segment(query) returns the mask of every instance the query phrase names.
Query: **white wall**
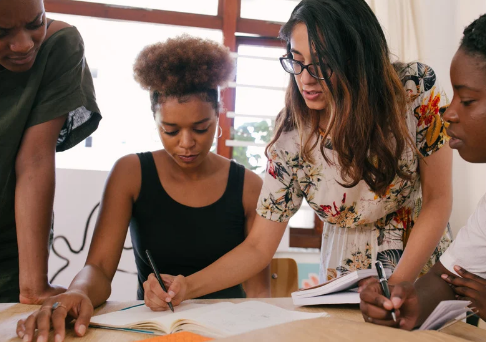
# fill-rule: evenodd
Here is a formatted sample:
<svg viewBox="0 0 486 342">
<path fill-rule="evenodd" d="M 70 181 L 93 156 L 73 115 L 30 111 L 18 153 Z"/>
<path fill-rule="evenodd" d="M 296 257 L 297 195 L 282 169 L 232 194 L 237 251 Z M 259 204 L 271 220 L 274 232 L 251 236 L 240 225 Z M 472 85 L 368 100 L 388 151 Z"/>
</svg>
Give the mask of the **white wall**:
<svg viewBox="0 0 486 342">
<path fill-rule="evenodd" d="M 64 286 L 68 286 L 75 275 L 81 270 L 85 263 L 98 211 L 97 210 L 91 219 L 84 249 L 78 254 L 72 253 L 65 242 L 58 236 L 65 236 L 69 242 L 72 249 L 78 251 L 82 245 L 86 222 L 91 211 L 100 200 L 106 179 L 108 175 L 108 171 L 78 170 L 56 169 L 56 193 L 54 205 L 55 219 L 55 235 L 54 248 L 63 257 L 69 259 L 69 266 L 56 277 L 55 283 Z M 136 299 L 137 280 L 136 275 L 118 272 L 115 276 L 112 288 L 111 300 L 121 300 Z M 123 251 L 119 268 L 136 274 L 133 251 Z M 49 259 L 49 280 L 66 262 L 52 252 Z M 131 246 L 129 232 L 124 246 Z M 111 243 L 108 239 L 105 244 Z"/>
</svg>

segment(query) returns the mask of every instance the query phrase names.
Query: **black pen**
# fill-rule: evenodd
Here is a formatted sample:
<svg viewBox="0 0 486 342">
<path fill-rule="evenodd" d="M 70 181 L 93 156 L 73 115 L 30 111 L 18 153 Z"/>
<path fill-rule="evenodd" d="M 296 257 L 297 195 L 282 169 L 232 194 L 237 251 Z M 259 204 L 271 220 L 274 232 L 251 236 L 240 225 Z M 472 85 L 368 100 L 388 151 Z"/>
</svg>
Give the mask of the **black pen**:
<svg viewBox="0 0 486 342">
<path fill-rule="evenodd" d="M 386 276 L 385 270 L 381 262 L 378 260 L 375 264 L 377 271 L 380 283 L 384 294 L 386 298 L 390 299 L 390 293 Z M 394 321 L 395 323 L 396 321 L 396 317 L 394 308 L 393 310 L 392 308 L 391 313 L 392 317 Z"/>
<path fill-rule="evenodd" d="M 168 293 L 166 288 L 161 278 L 158 270 L 153 259 L 149 250 L 147 248 L 146 252 L 148 259 L 155 276 L 157 279 L 162 289 L 167 293 Z M 174 310 L 173 306 L 171 302 L 169 302 L 167 303 L 172 312 L 174 312 Z"/>
</svg>

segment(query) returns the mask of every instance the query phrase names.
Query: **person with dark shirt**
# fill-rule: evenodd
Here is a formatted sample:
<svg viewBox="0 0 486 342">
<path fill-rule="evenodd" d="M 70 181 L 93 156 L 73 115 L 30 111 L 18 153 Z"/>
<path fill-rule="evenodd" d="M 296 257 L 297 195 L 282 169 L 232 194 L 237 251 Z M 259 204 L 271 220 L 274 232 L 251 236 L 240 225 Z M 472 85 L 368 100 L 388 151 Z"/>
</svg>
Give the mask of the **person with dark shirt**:
<svg viewBox="0 0 486 342">
<path fill-rule="evenodd" d="M 84 54 L 84 43 L 77 29 L 65 23 L 46 18 L 43 0 L 5 0 L 0 2 L 0 302 L 20 302 L 26 304 L 41 304 L 44 299 L 66 290 L 48 282 L 48 260 L 50 240 L 52 236 L 53 204 L 55 185 L 55 152 L 64 151 L 74 146 L 95 131 L 101 118 L 96 102 L 92 79 Z"/>
<path fill-rule="evenodd" d="M 57 342 L 63 340 L 65 333 L 65 319 L 67 315 L 76 318 L 75 331 L 78 335 L 84 335 L 94 308 L 106 301 L 110 295 L 111 283 L 117 269 L 129 225 L 137 265 L 139 286 L 137 294 L 152 310 L 160 310 L 164 304 L 157 294 L 163 291 L 151 270 L 145 251 L 150 251 L 160 272 L 188 276 L 203 269 L 240 244 L 246 237 L 256 215 L 256 206 L 262 183 L 261 177 L 236 163 L 209 151 L 218 132 L 219 90 L 233 78 L 234 63 L 228 49 L 214 42 L 184 35 L 145 48 L 137 58 L 134 68 L 135 77 L 142 87 L 149 90 L 154 118 L 164 149 L 125 156 L 116 163 L 109 176 L 103 196 L 100 212 L 85 266 L 77 275 L 66 292 L 48 299 L 40 309 L 24 321 L 19 321 L 17 334 L 26 341 L 31 341 L 36 327 L 39 337 L 47 338 L 51 319 Z M 240 284 L 208 294 L 203 298 L 269 297 L 269 267 Z M 171 282 L 164 278 L 165 285 L 169 287 Z M 237 266 L 232 272 L 239 272 Z"/>
</svg>

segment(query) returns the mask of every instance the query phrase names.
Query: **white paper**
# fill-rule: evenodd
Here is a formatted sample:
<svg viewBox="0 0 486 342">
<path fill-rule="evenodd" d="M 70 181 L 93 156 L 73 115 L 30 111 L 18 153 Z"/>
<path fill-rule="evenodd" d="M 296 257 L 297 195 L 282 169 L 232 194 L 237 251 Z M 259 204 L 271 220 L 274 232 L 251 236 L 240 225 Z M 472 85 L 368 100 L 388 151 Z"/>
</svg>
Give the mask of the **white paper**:
<svg viewBox="0 0 486 342">
<path fill-rule="evenodd" d="M 332 281 L 328 283 L 323 284 L 320 286 L 313 288 L 296 291 L 291 294 L 293 299 L 300 298 L 306 298 L 344 291 L 358 286 L 359 281 L 368 277 L 377 276 L 377 272 L 376 269 L 365 269 L 351 272 Z M 391 270 L 386 268 L 385 271 L 387 277 L 391 276 Z"/>
<path fill-rule="evenodd" d="M 468 301 L 451 300 L 440 302 L 434 310 L 425 321 L 418 330 L 436 330 L 440 328 L 445 324 L 451 320 L 461 317 L 469 310 L 468 305 L 472 303 Z"/>
<path fill-rule="evenodd" d="M 307 305 L 338 304 L 360 304 L 360 296 L 358 292 L 352 291 L 342 291 L 344 292 L 339 292 L 325 295 L 307 298 L 293 298 L 293 305 L 299 305 L 303 306 Z"/>
<path fill-rule="evenodd" d="M 197 322 L 208 328 L 221 331 L 221 335 L 226 336 L 238 334 L 254 330 L 294 321 L 298 320 L 309 319 L 328 316 L 326 312 L 314 313 L 309 313 L 296 311 L 286 310 L 276 306 L 257 301 L 246 301 L 232 307 L 214 311 L 209 315 L 205 315 L 204 317 L 198 318 Z"/>
</svg>

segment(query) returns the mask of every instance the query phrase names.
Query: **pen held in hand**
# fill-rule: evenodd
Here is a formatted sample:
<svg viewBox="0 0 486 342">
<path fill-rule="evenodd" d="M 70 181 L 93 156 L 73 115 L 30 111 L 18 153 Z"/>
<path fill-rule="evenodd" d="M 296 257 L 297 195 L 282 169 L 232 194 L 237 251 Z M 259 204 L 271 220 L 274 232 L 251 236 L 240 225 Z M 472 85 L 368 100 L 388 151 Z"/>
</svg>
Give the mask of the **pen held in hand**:
<svg viewBox="0 0 486 342">
<path fill-rule="evenodd" d="M 381 262 L 379 261 L 378 260 L 375 264 L 377 271 L 380 284 L 385 297 L 389 299 L 390 299 L 390 293 L 387 280 L 386 278 L 386 274 L 383 266 Z M 394 308 L 392 308 L 391 313 L 394 322 L 397 322 Z"/>
<path fill-rule="evenodd" d="M 147 248 L 146 252 L 148 259 L 155 276 L 159 283 L 162 289 L 167 293 L 169 293 L 168 292 L 160 276 L 160 274 L 157 268 L 149 250 Z M 171 302 L 169 302 L 167 303 L 172 312 L 174 312 L 174 310 L 173 306 Z"/>
</svg>

